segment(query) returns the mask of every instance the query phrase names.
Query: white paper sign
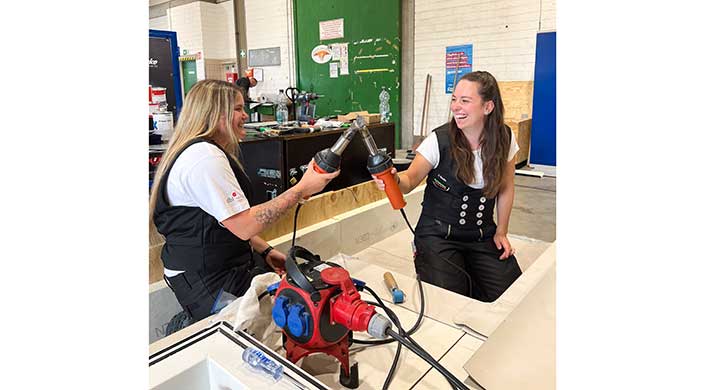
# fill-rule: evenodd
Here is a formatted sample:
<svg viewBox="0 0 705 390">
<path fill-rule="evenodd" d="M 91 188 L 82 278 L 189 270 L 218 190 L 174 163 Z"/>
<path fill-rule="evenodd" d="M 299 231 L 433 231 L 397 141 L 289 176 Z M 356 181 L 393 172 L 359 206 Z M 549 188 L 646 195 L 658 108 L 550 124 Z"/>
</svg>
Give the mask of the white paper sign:
<svg viewBox="0 0 705 390">
<path fill-rule="evenodd" d="M 348 42 L 339 44 L 340 50 L 340 74 L 343 75 L 348 75 L 349 73 L 348 60 Z"/>
<path fill-rule="evenodd" d="M 344 38 L 344 18 L 331 20 L 319 22 L 319 34 L 320 40 L 327 40 L 340 38 Z"/>
<path fill-rule="evenodd" d="M 264 80 L 263 73 L 263 69 L 261 68 L 253 68 L 253 76 L 258 82 L 262 82 Z"/>
<path fill-rule="evenodd" d="M 331 47 L 332 55 L 332 61 L 339 61 L 340 59 L 341 53 L 341 49 L 339 44 L 331 44 L 330 47 Z"/>
<path fill-rule="evenodd" d="M 338 63 L 336 62 L 332 62 L 329 64 L 330 68 L 330 77 L 333 78 L 338 78 Z"/>
</svg>

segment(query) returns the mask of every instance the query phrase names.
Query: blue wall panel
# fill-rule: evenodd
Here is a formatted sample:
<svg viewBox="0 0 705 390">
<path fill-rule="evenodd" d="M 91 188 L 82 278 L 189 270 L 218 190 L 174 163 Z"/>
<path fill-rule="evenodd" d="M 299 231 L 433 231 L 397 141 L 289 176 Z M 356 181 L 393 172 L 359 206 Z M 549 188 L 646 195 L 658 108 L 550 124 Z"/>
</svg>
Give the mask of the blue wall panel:
<svg viewBox="0 0 705 390">
<path fill-rule="evenodd" d="M 555 166 L 556 162 L 556 32 L 537 33 L 536 57 L 534 83 L 534 88 L 532 122 L 530 156 L 530 163 L 535 164 Z"/>
</svg>

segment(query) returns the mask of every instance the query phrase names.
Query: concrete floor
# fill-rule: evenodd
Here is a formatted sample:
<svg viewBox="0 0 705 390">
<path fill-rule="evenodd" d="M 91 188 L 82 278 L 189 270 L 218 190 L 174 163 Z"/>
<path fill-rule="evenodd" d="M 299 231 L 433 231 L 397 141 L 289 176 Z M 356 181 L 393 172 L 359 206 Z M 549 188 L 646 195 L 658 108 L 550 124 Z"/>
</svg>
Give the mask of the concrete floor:
<svg viewBox="0 0 705 390">
<path fill-rule="evenodd" d="M 509 233 L 549 242 L 555 241 L 556 235 L 556 178 L 544 176 L 543 178 L 515 175 L 515 198 L 510 220 Z"/>
</svg>

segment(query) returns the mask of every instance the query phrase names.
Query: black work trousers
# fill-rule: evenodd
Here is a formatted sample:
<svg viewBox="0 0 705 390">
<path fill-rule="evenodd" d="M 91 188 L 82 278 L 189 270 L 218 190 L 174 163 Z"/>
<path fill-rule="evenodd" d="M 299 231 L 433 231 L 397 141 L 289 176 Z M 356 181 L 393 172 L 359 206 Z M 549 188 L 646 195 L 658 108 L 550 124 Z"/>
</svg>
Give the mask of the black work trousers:
<svg viewBox="0 0 705 390">
<path fill-rule="evenodd" d="M 209 316 L 217 296 L 221 289 L 238 297 L 242 296 L 250 286 L 253 277 L 259 274 L 274 271 L 259 254 L 253 253 L 251 262 L 226 269 L 222 269 L 206 273 L 202 270 L 194 271 L 186 271 L 172 277 L 164 277 L 167 284 L 175 294 L 179 303 L 192 319 L 191 324 Z"/>
<path fill-rule="evenodd" d="M 522 274 L 514 254 L 503 260 L 498 259 L 503 251 L 497 249 L 493 239 L 496 227 L 488 226 L 486 231 L 474 230 L 454 230 L 449 228 L 447 223 L 427 217 L 422 216 L 416 228 L 414 241 L 416 249 L 415 268 L 421 279 L 426 282 L 484 302 L 493 302 Z M 455 267 L 447 262 L 442 257 L 456 265 Z M 457 268 L 464 270 L 470 277 L 461 271 Z"/>
</svg>

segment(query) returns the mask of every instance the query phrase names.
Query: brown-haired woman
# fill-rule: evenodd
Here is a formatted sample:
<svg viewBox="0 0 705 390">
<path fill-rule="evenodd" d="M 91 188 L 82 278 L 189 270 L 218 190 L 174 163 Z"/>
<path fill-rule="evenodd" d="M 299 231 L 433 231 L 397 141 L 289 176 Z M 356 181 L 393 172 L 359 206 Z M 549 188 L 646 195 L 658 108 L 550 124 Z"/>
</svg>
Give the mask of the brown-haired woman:
<svg viewBox="0 0 705 390">
<path fill-rule="evenodd" d="M 491 302 L 498 298 L 521 273 L 507 236 L 509 221 L 514 195 L 514 175 L 515 155 L 519 148 L 510 129 L 504 123 L 504 109 L 498 85 L 494 77 L 489 72 L 477 71 L 466 74 L 458 81 L 451 99 L 452 120 L 432 132 L 416 150 L 416 156 L 409 168 L 396 176 L 402 192 L 407 193 L 416 187 L 423 179 L 427 178 L 421 215 L 415 230 L 415 267 L 422 280 L 482 301 Z M 375 180 L 379 189 L 384 189 L 383 181 Z M 497 207 L 498 221 L 493 218 L 495 203 Z M 449 264 L 439 256 L 451 261 L 455 266 Z M 457 269 L 462 268 L 471 278 Z"/>
<path fill-rule="evenodd" d="M 187 96 L 172 138 L 156 172 L 150 200 L 150 228 L 156 228 L 165 238 L 161 256 L 164 266 L 164 276 L 180 304 L 194 322 L 208 316 L 220 290 L 240 297 L 248 289 L 253 276 L 271 270 L 283 272 L 285 255 L 269 246 L 258 234 L 274 222 L 302 199 L 320 191 L 339 173 L 320 174 L 309 168 L 299 183 L 269 202 L 250 207 L 251 185 L 238 159 L 239 143 L 247 134 L 243 126 L 248 116 L 244 110 L 243 92 L 231 83 L 217 80 L 202 80 L 193 85 Z"/>
</svg>

